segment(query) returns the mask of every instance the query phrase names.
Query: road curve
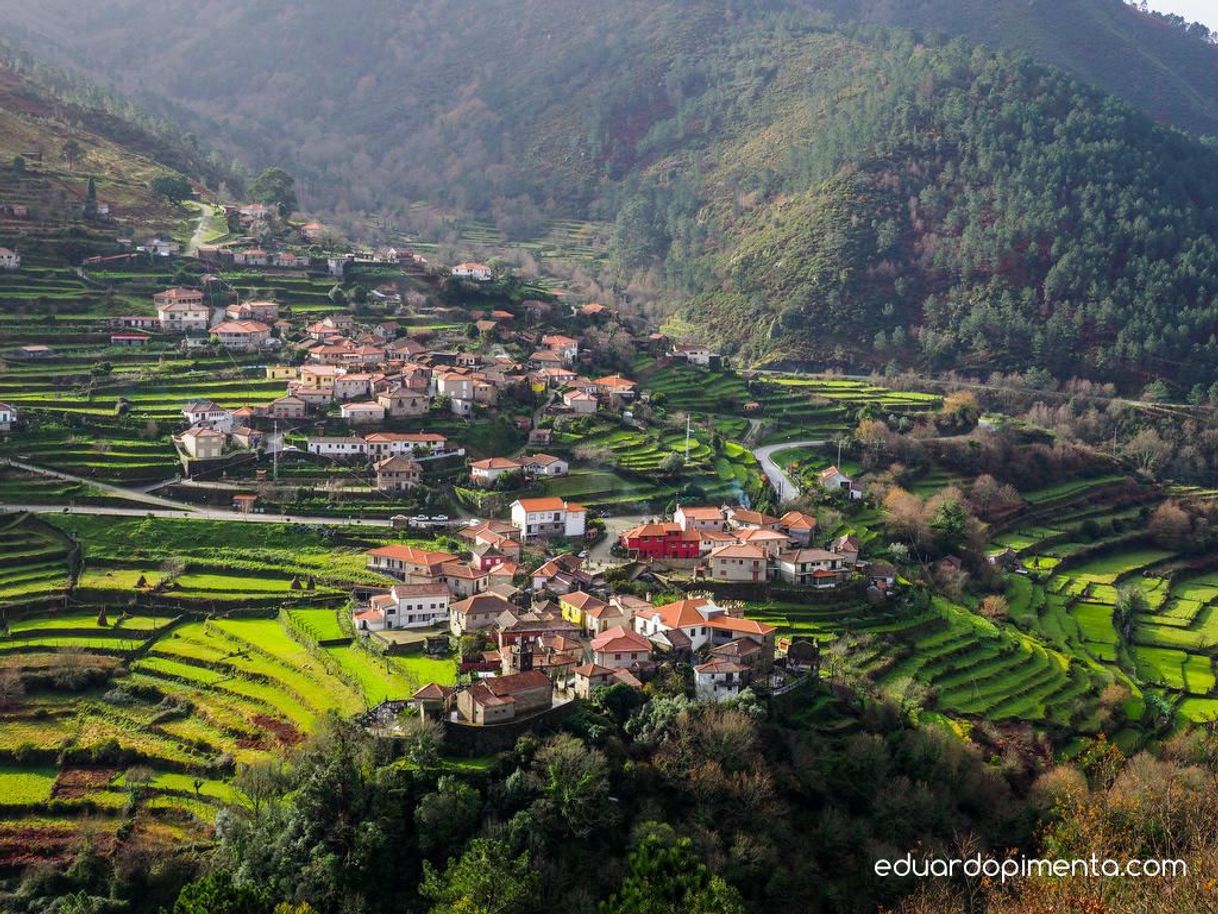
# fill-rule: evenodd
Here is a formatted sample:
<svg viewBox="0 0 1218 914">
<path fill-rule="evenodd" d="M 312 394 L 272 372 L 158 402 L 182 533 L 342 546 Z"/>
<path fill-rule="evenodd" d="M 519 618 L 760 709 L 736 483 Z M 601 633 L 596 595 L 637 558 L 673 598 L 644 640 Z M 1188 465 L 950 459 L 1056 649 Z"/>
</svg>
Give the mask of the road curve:
<svg viewBox="0 0 1218 914">
<path fill-rule="evenodd" d="M 752 450 L 771 485 L 777 494 L 779 502 L 791 501 L 799 497 L 801 491 L 785 471 L 772 459 L 772 455 L 779 451 L 795 448 L 818 447 L 826 444 L 826 440 L 804 440 L 771 444 Z"/>
</svg>

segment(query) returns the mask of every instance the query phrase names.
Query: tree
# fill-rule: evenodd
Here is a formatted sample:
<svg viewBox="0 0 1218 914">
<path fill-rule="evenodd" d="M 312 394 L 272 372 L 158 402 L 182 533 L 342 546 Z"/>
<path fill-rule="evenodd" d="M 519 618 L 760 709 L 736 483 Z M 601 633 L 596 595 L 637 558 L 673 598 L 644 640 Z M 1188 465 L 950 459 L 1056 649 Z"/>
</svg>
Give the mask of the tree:
<svg viewBox="0 0 1218 914">
<path fill-rule="evenodd" d="M 718 876 L 711 874 L 694 852 L 692 843 L 687 837 L 668 844 L 656 835 L 648 835 L 629 856 L 628 871 L 617 893 L 601 905 L 601 914 L 744 914 L 745 908 L 739 892 Z"/>
<path fill-rule="evenodd" d="M 1000 622 L 1007 620 L 1009 608 L 1007 600 L 1002 595 L 988 595 L 981 602 L 978 610 L 980 614 L 991 621 Z"/>
<path fill-rule="evenodd" d="M 420 893 L 434 902 L 429 914 L 520 914 L 534 907 L 540 874 L 532 868 L 528 852 L 512 857 L 512 848 L 505 842 L 490 838 L 474 838 L 459 859 L 450 859 L 444 872 L 440 873 L 428 862 L 424 861 L 424 873 Z"/>
<path fill-rule="evenodd" d="M 61 148 L 61 157 L 68 163 L 69 169 L 73 168 L 75 164 L 80 158 L 83 152 L 81 145 L 73 138 L 69 138 Z"/>
<path fill-rule="evenodd" d="M 414 815 L 420 847 L 424 852 L 447 851 L 465 839 L 477 827 L 482 805 L 482 798 L 476 789 L 457 778 L 445 775 L 439 779 L 436 790 L 423 796 L 415 808 Z"/>
<path fill-rule="evenodd" d="M 1152 473 L 1171 455 L 1171 445 L 1162 439 L 1158 433 L 1152 428 L 1145 428 L 1136 433 L 1125 445 L 1124 451 L 1135 463 L 1138 468 L 1147 473 Z"/>
<path fill-rule="evenodd" d="M 1186 542 L 1192 530 L 1192 521 L 1188 513 L 1175 502 L 1167 501 L 1157 506 L 1149 520 L 1148 531 L 1157 544 L 1165 548 L 1177 548 Z"/>
<path fill-rule="evenodd" d="M 21 700 L 25 694 L 25 688 L 23 679 L 18 669 L 8 669 L 0 670 L 0 709 L 5 709 L 16 706 Z"/>
<path fill-rule="evenodd" d="M 94 219 L 98 214 L 98 198 L 96 186 L 93 177 L 89 177 L 87 184 L 86 195 L 83 207 L 83 214 L 86 219 Z"/>
<path fill-rule="evenodd" d="M 276 207 L 281 218 L 287 218 L 298 206 L 294 178 L 279 166 L 271 166 L 262 171 L 250 185 L 249 192 L 256 201 L 265 205 Z"/>
<path fill-rule="evenodd" d="M 930 521 L 930 526 L 941 549 L 948 551 L 956 550 L 964 542 L 968 532 L 968 511 L 958 500 L 950 499 L 942 502 L 935 508 Z"/>
<path fill-rule="evenodd" d="M 570 734 L 560 734 L 549 739 L 536 754 L 533 766 L 533 780 L 543 797 L 535 805 L 540 818 L 550 818 L 560 828 L 580 837 L 588 835 L 598 826 L 605 823 L 610 812 L 608 800 L 608 765 L 604 755 L 599 750 L 587 748 L 578 738 Z"/>
<path fill-rule="evenodd" d="M 189 181 L 179 174 L 166 172 L 154 177 L 150 184 L 150 189 L 156 194 L 163 197 L 172 204 L 176 205 L 191 196 L 193 189 Z"/>
<path fill-rule="evenodd" d="M 264 893 L 255 887 L 235 885 L 230 874 L 218 869 L 186 885 L 179 894 L 172 909 L 172 914 L 270 914 L 271 907 Z"/>
</svg>

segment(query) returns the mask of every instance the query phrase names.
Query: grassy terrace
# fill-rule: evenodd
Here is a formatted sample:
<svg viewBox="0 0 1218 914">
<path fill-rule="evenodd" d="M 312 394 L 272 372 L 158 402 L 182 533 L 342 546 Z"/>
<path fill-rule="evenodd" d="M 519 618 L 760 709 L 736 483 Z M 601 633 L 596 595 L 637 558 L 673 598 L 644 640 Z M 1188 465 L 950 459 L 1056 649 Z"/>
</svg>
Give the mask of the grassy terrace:
<svg viewBox="0 0 1218 914">
<path fill-rule="evenodd" d="M 1173 552 L 1147 545 L 1137 537 L 1144 527 L 1137 504 L 1130 508 L 1130 485 L 1122 477 L 1106 476 L 1067 482 L 1026 494 L 1028 522 L 996 536 L 995 545 L 1018 550 L 1027 576 L 1010 576 L 1007 592 L 1012 621 L 1079 663 L 1129 687 L 1133 697 L 1127 709 L 1134 721 L 1141 714 L 1143 693 L 1155 693 L 1169 700 L 1184 719 L 1207 720 L 1218 718 L 1214 657 L 1218 649 L 1218 573 L 1189 572 Z M 1119 630 L 1115 615 L 1122 590 L 1140 590 L 1145 608 L 1133 616 L 1127 639 Z"/>
<path fill-rule="evenodd" d="M 312 606 L 287 609 L 275 618 L 223 618 L 169 625 L 166 618 L 132 614 L 101 630 L 94 614 L 30 615 L 16 621 L 9 640 L 0 641 L 0 667 L 42 675 L 69 675 L 92 666 L 112 669 L 113 681 L 82 692 L 32 688 L 16 706 L 0 711 L 0 850 L 37 829 L 41 840 L 27 844 L 35 857 L 53 858 L 86 835 L 103 838 L 127 823 L 139 830 L 170 829 L 174 843 L 208 840 L 220 805 L 235 797 L 229 782 L 234 763 L 248 763 L 295 744 L 324 713 L 355 714 L 386 699 L 407 697 L 427 681 L 454 682 L 458 670 L 452 660 L 420 657 L 380 658 L 352 645 L 313 647 L 316 637 L 341 634 L 340 608 Z M 122 665 L 106 652 L 118 635 L 146 646 L 146 652 Z M 135 803 L 125 773 L 133 763 L 151 769 L 151 779 Z M 54 800 L 54 816 L 44 819 L 29 810 Z M 33 648 L 19 653 L 1 649 L 17 639 Z"/>
<path fill-rule="evenodd" d="M 25 515 L 0 515 L 0 609 L 38 602 L 53 601 L 64 593 L 69 583 L 68 558 L 71 545 L 58 532 Z"/>
</svg>

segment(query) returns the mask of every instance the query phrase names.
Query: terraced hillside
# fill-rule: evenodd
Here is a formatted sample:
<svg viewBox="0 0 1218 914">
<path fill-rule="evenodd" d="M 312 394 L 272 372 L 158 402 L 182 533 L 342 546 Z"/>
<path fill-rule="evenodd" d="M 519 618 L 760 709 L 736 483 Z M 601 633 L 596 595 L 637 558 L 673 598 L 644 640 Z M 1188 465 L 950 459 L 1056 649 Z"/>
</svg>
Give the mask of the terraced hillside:
<svg viewBox="0 0 1218 914">
<path fill-rule="evenodd" d="M 26 515 L 0 515 L 0 621 L 15 608 L 27 605 L 52 603 L 62 598 L 70 585 L 72 544 L 58 531 Z"/>
<path fill-rule="evenodd" d="M 84 572 L 68 606 L 52 612 L 9 610 L 7 631 L 0 639 L 0 676 L 23 683 L 20 690 L 6 689 L 0 708 L 0 869 L 65 858 L 86 835 L 102 852 L 121 846 L 178 846 L 209 839 L 218 808 L 235 797 L 229 782 L 237 764 L 261 759 L 299 741 L 324 713 L 355 714 L 386 699 L 407 697 L 426 681 L 454 682 L 455 661 L 411 655 L 389 658 L 369 653 L 353 641 L 343 593 L 355 580 L 381 580 L 363 569 L 362 550 L 379 539 L 349 540 L 346 533 L 261 525 L 182 523 L 137 519 L 56 517 L 84 543 Z M 0 530 L 0 542 L 16 544 L 20 527 L 42 532 L 40 523 L 26 519 Z M 316 586 L 294 589 L 291 582 L 309 577 Z M 158 577 L 172 577 L 171 586 L 155 586 Z M 138 573 L 152 586 L 135 587 Z"/>
</svg>

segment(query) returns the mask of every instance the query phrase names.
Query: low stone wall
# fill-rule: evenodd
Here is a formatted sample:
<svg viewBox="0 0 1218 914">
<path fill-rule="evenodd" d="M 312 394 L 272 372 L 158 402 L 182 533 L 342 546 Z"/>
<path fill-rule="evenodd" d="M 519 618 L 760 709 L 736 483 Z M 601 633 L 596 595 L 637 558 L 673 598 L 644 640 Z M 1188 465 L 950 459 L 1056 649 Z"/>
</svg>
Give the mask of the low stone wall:
<svg viewBox="0 0 1218 914">
<path fill-rule="evenodd" d="M 443 722 L 445 727 L 445 753 L 469 756 L 482 756 L 512 749 L 519 738 L 526 733 L 542 733 L 555 731 L 581 704 L 581 699 L 575 699 L 528 717 L 484 726 L 448 719 Z"/>
</svg>

